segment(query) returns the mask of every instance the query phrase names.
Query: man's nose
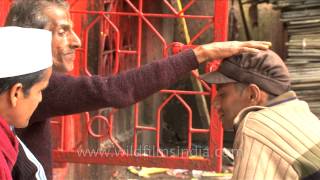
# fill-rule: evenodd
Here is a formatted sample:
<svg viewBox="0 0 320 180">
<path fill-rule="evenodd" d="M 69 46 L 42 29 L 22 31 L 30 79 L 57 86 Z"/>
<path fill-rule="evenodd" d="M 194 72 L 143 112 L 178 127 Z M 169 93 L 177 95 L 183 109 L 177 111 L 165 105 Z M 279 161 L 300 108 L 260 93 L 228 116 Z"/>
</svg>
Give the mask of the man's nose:
<svg viewBox="0 0 320 180">
<path fill-rule="evenodd" d="M 80 39 L 74 31 L 72 31 L 71 34 L 70 41 L 70 45 L 72 49 L 80 48 L 81 46 L 81 41 Z"/>
</svg>

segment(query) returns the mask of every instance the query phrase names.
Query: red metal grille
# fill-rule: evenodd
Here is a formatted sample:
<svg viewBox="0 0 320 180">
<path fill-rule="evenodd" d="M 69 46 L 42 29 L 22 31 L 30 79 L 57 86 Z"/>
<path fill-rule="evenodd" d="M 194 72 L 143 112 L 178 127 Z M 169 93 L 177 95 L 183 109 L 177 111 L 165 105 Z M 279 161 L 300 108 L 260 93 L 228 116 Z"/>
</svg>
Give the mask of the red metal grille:
<svg viewBox="0 0 320 180">
<path fill-rule="evenodd" d="M 55 134 L 57 142 L 56 147 L 53 153 L 55 162 L 94 163 L 100 164 L 121 165 L 197 169 L 221 171 L 222 157 L 222 140 L 223 130 L 213 106 L 210 106 L 210 124 L 209 129 L 200 129 L 192 127 L 193 115 L 193 110 L 190 106 L 184 99 L 185 94 L 191 96 L 198 95 L 210 96 L 211 103 L 215 96 L 215 89 L 202 82 L 201 83 L 206 91 L 161 90 L 161 94 L 166 94 L 165 98 L 158 108 L 156 114 L 154 121 L 155 126 L 144 126 L 139 123 L 140 115 L 139 102 L 132 107 L 134 124 L 132 149 L 129 150 L 120 143 L 114 133 L 114 120 L 120 120 L 115 117 L 118 110 L 114 109 L 105 111 L 100 111 L 91 117 L 89 113 L 84 113 L 85 125 L 88 132 L 83 131 L 79 133 L 78 129 L 81 128 L 80 116 L 66 116 L 52 122 L 59 130 L 54 132 L 61 134 Z M 212 9 L 214 16 L 206 15 L 194 15 L 188 14 L 188 10 L 201 0 L 191 0 L 185 5 L 181 11 L 176 10 L 168 0 L 151 1 L 161 4 L 168 9 L 168 13 L 163 13 L 147 12 L 144 8 L 144 4 L 151 3 L 146 0 L 137 0 L 133 2 L 129 0 L 116 1 L 116 0 L 98 1 L 102 5 L 100 10 L 87 10 L 89 6 L 98 2 L 93 0 L 69 0 L 71 7 L 71 11 L 74 22 L 76 32 L 82 38 L 83 47 L 78 50 L 77 58 L 79 63 L 75 65 L 74 75 L 84 74 L 89 76 L 92 74 L 87 66 L 89 62 L 88 57 L 90 38 L 89 34 L 98 23 L 99 33 L 98 40 L 99 44 L 98 55 L 98 67 L 97 72 L 102 75 L 115 74 L 129 66 L 139 67 L 143 64 L 142 53 L 143 33 L 147 27 L 161 43 L 162 56 L 167 56 L 172 52 L 188 47 L 195 47 L 194 42 L 205 32 L 213 29 L 213 41 L 223 41 L 227 40 L 227 32 L 228 0 L 215 0 Z M 173 99 L 177 99 L 188 114 L 188 129 L 187 148 L 182 153 L 177 156 L 169 156 L 160 145 L 161 121 L 161 115 L 163 108 Z M 191 37 L 189 42 L 186 46 L 182 46 L 178 43 L 168 42 L 152 23 L 150 18 L 171 19 L 185 18 L 187 20 L 205 21 L 205 22 L 198 32 Z M 208 155 L 203 158 L 191 158 L 188 153 L 192 151 L 192 134 L 207 134 L 209 138 L 208 143 Z M 138 133 L 146 131 L 154 132 L 156 135 L 154 153 L 146 156 L 139 151 Z M 80 149 L 88 146 L 88 138 L 93 138 L 100 143 L 109 140 L 115 148 L 113 152 L 107 151 L 81 154 Z M 207 64 L 207 71 L 213 71 L 219 64 L 215 61 Z M 130 28 L 128 24 L 122 23 L 124 18 L 126 22 L 134 18 L 136 19 L 136 26 Z M 92 125 L 98 119 L 99 128 L 93 130 Z M 0 7 L 8 7 L 9 2 L 0 5 Z M 129 30 L 135 28 L 136 35 Z M 197 78 L 197 72 L 191 74 Z"/>
<path fill-rule="evenodd" d="M 0 3 L 0 26 L 3 26 L 5 22 L 5 19 L 9 9 L 10 5 L 12 1 L 13 0 L 1 0 Z"/>
</svg>

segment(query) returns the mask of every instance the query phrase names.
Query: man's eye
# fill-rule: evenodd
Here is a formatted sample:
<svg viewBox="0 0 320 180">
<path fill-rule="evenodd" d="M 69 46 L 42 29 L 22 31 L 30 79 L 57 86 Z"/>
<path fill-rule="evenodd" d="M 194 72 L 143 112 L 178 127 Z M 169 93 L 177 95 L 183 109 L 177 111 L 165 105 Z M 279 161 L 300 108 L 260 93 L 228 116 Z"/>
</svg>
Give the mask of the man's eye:
<svg viewBox="0 0 320 180">
<path fill-rule="evenodd" d="M 58 34 L 62 36 L 63 34 L 64 36 L 65 32 L 64 30 L 60 30 L 59 32 L 58 30 Z"/>
</svg>

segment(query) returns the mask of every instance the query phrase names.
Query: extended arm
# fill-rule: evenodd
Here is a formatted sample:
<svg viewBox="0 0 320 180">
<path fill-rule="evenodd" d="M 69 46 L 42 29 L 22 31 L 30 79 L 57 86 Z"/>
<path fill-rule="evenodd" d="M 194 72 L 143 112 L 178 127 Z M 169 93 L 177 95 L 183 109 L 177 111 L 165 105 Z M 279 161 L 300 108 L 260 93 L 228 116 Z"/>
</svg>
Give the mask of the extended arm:
<svg viewBox="0 0 320 180">
<path fill-rule="evenodd" d="M 253 41 L 247 42 L 229 41 L 231 42 L 218 42 L 199 46 L 193 50 L 187 50 L 179 54 L 160 60 L 145 65 L 140 68 L 121 73 L 115 76 L 103 77 L 99 76 L 87 77 L 73 77 L 54 73 L 51 79 L 48 87 L 43 94 L 43 99 L 30 121 L 31 124 L 33 119 L 40 119 L 60 115 L 64 115 L 93 110 L 104 107 L 114 107 L 118 108 L 127 106 L 139 101 L 160 90 L 169 86 L 178 80 L 182 76 L 194 69 L 198 67 L 198 64 L 208 60 L 224 58 L 247 51 L 254 52 L 258 49 L 269 49 L 270 43 L 266 42 L 257 42 Z M 44 115 L 47 117 L 39 117 Z"/>
<path fill-rule="evenodd" d="M 119 108 L 127 106 L 139 101 L 164 88 L 169 86 L 178 80 L 178 78 L 194 69 L 198 67 L 198 63 L 192 50 L 188 50 L 182 53 L 163 60 L 155 61 L 139 68 L 130 70 L 117 75 L 105 77 L 100 76 L 84 77 L 86 76 L 76 77 L 55 73 L 54 73 L 50 81 L 49 86 L 43 93 L 43 99 L 35 113 L 34 116 L 45 114 L 49 116 L 64 115 L 93 110 L 104 107 L 114 107 Z"/>
</svg>

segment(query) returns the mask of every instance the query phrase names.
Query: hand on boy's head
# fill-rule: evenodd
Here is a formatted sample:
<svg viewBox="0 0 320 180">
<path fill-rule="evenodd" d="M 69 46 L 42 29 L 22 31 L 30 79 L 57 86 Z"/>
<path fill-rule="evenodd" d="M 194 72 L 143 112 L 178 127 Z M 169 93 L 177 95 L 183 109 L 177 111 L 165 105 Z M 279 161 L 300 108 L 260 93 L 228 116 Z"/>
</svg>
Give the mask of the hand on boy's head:
<svg viewBox="0 0 320 180">
<path fill-rule="evenodd" d="M 205 62 L 207 60 L 219 59 L 223 59 L 232 56 L 242 53 L 248 52 L 249 53 L 256 53 L 260 51 L 261 50 L 266 50 L 270 48 L 272 44 L 270 42 L 262 41 L 242 41 L 244 42 L 238 41 L 227 41 L 225 42 L 214 42 L 209 44 L 201 45 L 194 49 L 194 52 L 196 56 L 199 63 Z"/>
<path fill-rule="evenodd" d="M 272 47 L 272 43 L 271 42 L 263 41 L 243 41 L 245 42 L 234 41 L 235 45 L 236 44 L 238 43 L 239 49 L 239 53 L 258 53 L 260 49 L 261 50 L 267 50 Z"/>
</svg>

